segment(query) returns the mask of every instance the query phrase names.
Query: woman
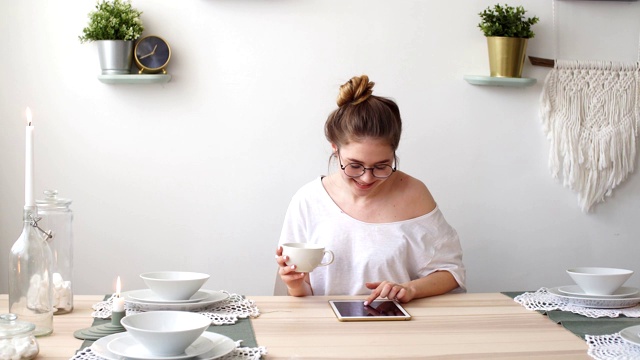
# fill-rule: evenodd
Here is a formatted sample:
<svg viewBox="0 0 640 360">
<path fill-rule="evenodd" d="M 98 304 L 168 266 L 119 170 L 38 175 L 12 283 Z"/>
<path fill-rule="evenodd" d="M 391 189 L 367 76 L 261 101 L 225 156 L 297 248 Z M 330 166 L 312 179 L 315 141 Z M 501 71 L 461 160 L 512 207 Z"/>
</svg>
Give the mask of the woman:
<svg viewBox="0 0 640 360">
<path fill-rule="evenodd" d="M 332 265 L 316 268 L 311 274 L 296 272 L 295 265 L 289 266 L 280 246 L 276 252 L 276 260 L 279 266 L 279 274 L 292 296 L 321 295 L 368 295 L 365 305 L 379 297 L 393 299 L 405 303 L 414 299 L 442 294 L 457 289 L 464 291 L 465 271 L 462 261 L 462 252 L 456 231 L 447 223 L 426 186 L 420 181 L 397 169 L 396 149 L 398 148 L 402 127 L 399 109 L 392 100 L 372 95 L 373 84 L 365 75 L 353 78 L 340 87 L 336 110 L 330 114 L 325 125 L 325 134 L 333 150 L 332 159 L 340 166 L 340 171 L 319 178 L 301 188 L 294 196 L 287 211 L 279 244 L 290 242 L 320 243 L 335 253 L 335 260 Z"/>
</svg>

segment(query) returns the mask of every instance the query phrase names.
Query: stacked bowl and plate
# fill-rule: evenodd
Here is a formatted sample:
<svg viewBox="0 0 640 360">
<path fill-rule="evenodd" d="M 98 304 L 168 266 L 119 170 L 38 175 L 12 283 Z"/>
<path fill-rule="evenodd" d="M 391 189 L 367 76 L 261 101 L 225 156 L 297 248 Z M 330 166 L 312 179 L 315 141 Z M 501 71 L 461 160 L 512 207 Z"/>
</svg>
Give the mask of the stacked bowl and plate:
<svg viewBox="0 0 640 360">
<path fill-rule="evenodd" d="M 207 330 L 211 324 L 211 319 L 199 312 L 227 300 L 229 295 L 223 292 L 201 289 L 209 278 L 208 274 L 178 271 L 143 272 L 140 276 L 148 288 L 121 293 L 129 312 L 120 322 L 127 331 L 103 337 L 90 346 L 96 355 L 109 360 L 134 359 L 160 360 L 213 359 L 224 356 L 236 348 L 235 341 L 225 336 Z"/>
<path fill-rule="evenodd" d="M 567 274 L 572 278 L 575 283 L 574 285 L 561 286 L 548 289 L 549 293 L 564 299 L 570 304 L 581 307 L 605 309 L 609 308 L 613 309 L 631 307 L 640 303 L 639 289 L 632 287 L 626 287 L 622 286 L 632 275 L 634 271 L 624 269 L 601 267 L 577 267 L 566 270 Z"/>
<path fill-rule="evenodd" d="M 597 309 L 619 309 L 637 306 L 640 302 L 640 294 L 638 288 L 622 285 L 634 274 L 632 270 L 602 267 L 577 267 L 566 270 L 567 274 L 571 277 L 575 284 L 548 289 L 549 293 L 564 299 L 571 305 Z M 640 326 L 632 326 L 619 331 L 622 339 L 635 345 L 640 345 Z"/>
</svg>

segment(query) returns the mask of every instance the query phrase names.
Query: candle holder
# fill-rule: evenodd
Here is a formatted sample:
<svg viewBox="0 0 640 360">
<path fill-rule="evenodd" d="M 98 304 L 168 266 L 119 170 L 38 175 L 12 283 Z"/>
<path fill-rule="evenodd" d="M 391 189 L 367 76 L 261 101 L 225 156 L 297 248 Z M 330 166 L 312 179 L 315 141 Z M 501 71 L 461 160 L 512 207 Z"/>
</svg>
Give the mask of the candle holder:
<svg viewBox="0 0 640 360">
<path fill-rule="evenodd" d="M 121 319 L 126 316 L 126 311 L 112 311 L 111 322 L 79 330 L 73 333 L 75 337 L 82 340 L 97 340 L 101 338 L 109 335 L 126 331 L 126 330 L 121 324 Z"/>
</svg>

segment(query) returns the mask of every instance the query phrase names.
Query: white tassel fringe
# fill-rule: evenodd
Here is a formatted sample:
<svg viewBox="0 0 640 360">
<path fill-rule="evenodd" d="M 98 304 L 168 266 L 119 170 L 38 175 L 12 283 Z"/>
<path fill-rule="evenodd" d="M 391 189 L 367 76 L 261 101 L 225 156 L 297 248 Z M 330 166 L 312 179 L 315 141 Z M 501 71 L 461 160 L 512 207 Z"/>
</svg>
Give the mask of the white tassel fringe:
<svg viewBox="0 0 640 360">
<path fill-rule="evenodd" d="M 601 202 L 634 170 L 637 130 L 640 120 L 639 97 L 638 64 L 630 64 L 600 61 L 578 61 L 556 60 L 555 68 L 547 75 L 540 100 L 540 115 L 543 125 L 543 129 L 550 141 L 549 165 L 552 176 L 561 179 L 564 186 L 578 192 L 579 204 L 584 212 L 588 212 L 596 202 Z"/>
</svg>

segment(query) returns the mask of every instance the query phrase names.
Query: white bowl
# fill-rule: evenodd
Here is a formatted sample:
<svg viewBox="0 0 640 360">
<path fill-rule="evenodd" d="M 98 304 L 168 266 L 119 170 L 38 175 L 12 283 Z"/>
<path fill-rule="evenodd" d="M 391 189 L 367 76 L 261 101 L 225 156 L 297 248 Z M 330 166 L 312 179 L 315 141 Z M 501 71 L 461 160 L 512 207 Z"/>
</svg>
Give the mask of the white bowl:
<svg viewBox="0 0 640 360">
<path fill-rule="evenodd" d="M 152 353 L 159 356 L 173 356 L 182 354 L 188 346 L 198 339 L 211 324 L 211 320 L 205 316 L 194 312 L 174 311 L 153 311 L 129 315 L 122 318 L 121 323 L 132 337 L 140 343 Z"/>
<path fill-rule="evenodd" d="M 174 271 L 159 271 L 157 272 L 149 272 L 139 275 L 143 280 L 149 289 L 159 297 L 166 300 L 187 300 L 196 293 L 209 278 L 210 275 L 202 273 Z"/>
<path fill-rule="evenodd" d="M 587 294 L 592 295 L 611 295 L 624 284 L 633 273 L 633 271 L 624 269 L 597 267 L 579 267 L 566 270 L 567 272 L 578 286 Z"/>
</svg>

